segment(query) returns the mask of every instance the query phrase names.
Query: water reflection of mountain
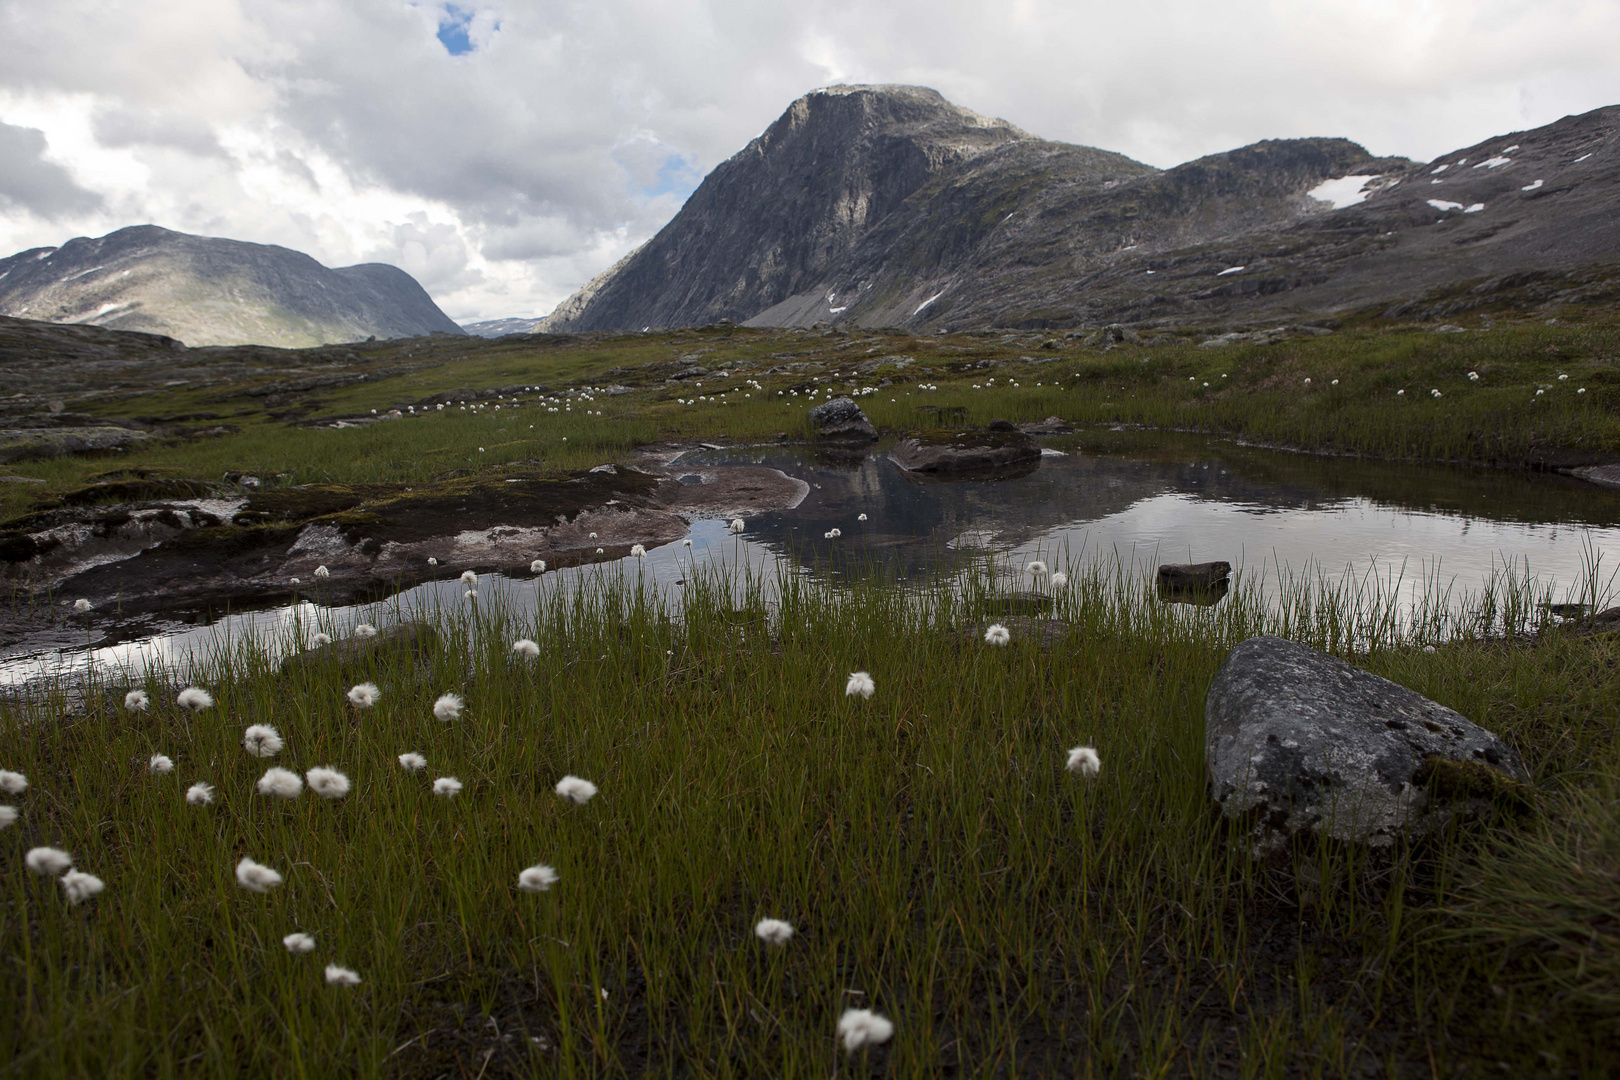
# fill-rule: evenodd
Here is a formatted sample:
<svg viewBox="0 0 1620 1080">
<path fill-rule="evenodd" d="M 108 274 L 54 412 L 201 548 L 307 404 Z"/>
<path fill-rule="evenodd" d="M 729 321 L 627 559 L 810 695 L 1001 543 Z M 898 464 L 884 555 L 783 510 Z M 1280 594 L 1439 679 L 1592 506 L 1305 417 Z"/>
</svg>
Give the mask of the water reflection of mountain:
<svg viewBox="0 0 1620 1080">
<path fill-rule="evenodd" d="M 881 563 L 900 575 L 925 568 L 968 548 L 1003 550 L 1036 541 L 1060 528 L 1080 526 L 1124 513 L 1144 501 L 1167 494 L 1257 515 L 1342 510 L 1359 498 L 1380 504 L 1385 513 L 1433 512 L 1486 521 L 1611 525 L 1620 521 L 1620 496 L 1553 477 L 1305 457 L 1211 442 L 1183 440 L 1179 447 L 1160 444 L 1146 454 L 1126 456 L 1116 447 L 1100 456 L 1079 453 L 1042 458 L 1040 468 L 1028 476 L 996 481 L 918 484 L 878 452 L 839 457 L 805 448 L 780 447 L 710 452 L 684 459 L 693 464 L 758 464 L 778 468 L 811 484 L 811 492 L 795 510 L 763 516 L 749 527 L 750 538 L 793 552 L 801 563 L 828 568 Z M 836 527 L 843 535 L 829 540 L 824 534 Z"/>
</svg>

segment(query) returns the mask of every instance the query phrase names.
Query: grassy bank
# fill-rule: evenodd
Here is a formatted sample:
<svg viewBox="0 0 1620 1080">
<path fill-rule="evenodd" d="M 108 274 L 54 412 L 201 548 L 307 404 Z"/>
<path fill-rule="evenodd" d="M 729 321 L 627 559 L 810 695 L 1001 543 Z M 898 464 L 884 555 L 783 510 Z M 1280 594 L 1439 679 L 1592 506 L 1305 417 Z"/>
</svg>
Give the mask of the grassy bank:
<svg viewBox="0 0 1620 1080">
<path fill-rule="evenodd" d="M 131 470 L 209 478 L 242 471 L 283 483 L 416 481 L 521 465 L 558 472 L 629 458 L 635 446 L 658 441 L 752 441 L 805 435 L 807 406 L 832 394 L 866 390 L 859 400 L 878 427 L 897 431 L 933 425 L 1061 417 L 1077 424 L 1199 431 L 1266 444 L 1407 461 L 1452 461 L 1513 467 L 1548 467 L 1620 460 L 1620 331 L 1611 325 L 1549 326 L 1538 323 L 1443 334 L 1415 328 L 1363 328 L 1263 345 L 1200 346 L 1198 337 L 1161 336 L 1158 343 L 1101 349 L 1072 339 L 1023 334 L 956 335 L 922 338 L 900 334 L 712 329 L 590 339 L 402 342 L 361 345 L 319 368 L 332 386 L 290 390 L 283 365 L 236 365 L 218 380 L 157 391 L 104 388 L 67 403 L 71 411 L 207 431 L 104 457 L 14 463 L 15 474 L 45 479 L 48 493 L 71 489 L 100 474 Z M 397 407 L 401 418 L 338 431 L 310 426 L 324 418 L 385 416 Z M 0 510 L 25 508 L 40 491 L 16 484 L 0 486 Z"/>
<path fill-rule="evenodd" d="M 1235 594 L 1216 609 L 1167 608 L 1096 566 L 1061 591 L 1057 610 L 1070 632 L 1047 649 L 1019 631 L 1005 649 L 985 645 L 971 594 L 916 595 L 873 583 L 832 591 L 793 578 L 773 605 L 694 577 L 681 620 L 614 584 L 553 595 L 521 626 L 498 607 L 439 615 L 440 649 L 278 670 L 254 648 L 218 657 L 203 677 L 218 703 L 195 715 L 175 708 L 173 688 L 151 679 L 152 711 L 126 714 L 119 689 L 64 717 L 62 700 L 7 706 L 0 716 L 0 766 L 30 776 L 18 823 L 0 834 L 0 1076 L 217 1076 L 1356 1076 L 1605 1075 L 1612 1064 L 1620 967 L 1614 805 L 1620 668 L 1613 636 L 1461 637 L 1433 652 L 1385 635 L 1355 661 L 1461 711 L 1514 744 L 1536 775 L 1538 810 L 1460 828 L 1377 861 L 1356 850 L 1302 845 L 1283 868 L 1253 865 L 1238 833 L 1212 816 L 1203 774 L 1203 694 L 1229 646 L 1265 629 L 1343 651 L 1379 614 L 1308 590 L 1273 608 Z M 19 865 L 34 844 L 62 846 L 108 885 L 99 899 L 70 908 L 56 885 Z M 341 768 L 355 784 L 345 798 L 280 800 L 253 791 L 269 765 Z M 851 1006 L 892 1018 L 893 1041 L 847 1059 L 834 1049 L 836 1021 Z M 287 743 L 274 763 L 246 755 L 241 734 L 250 723 L 273 723 Z M 264 896 L 237 887 L 231 871 L 247 855 L 287 878 Z M 576 806 L 551 791 L 570 772 L 601 785 L 597 798 Z M 521 892 L 518 872 L 541 861 L 561 873 L 549 892 Z M 1095 746 L 1103 769 L 1091 779 L 1064 771 L 1066 750 Z M 785 947 L 756 940 L 751 927 L 767 915 L 797 928 Z M 366 679 L 382 688 L 375 708 L 351 708 L 344 691 Z M 877 681 L 870 701 L 844 695 L 845 675 L 862 669 Z M 435 719 L 433 702 L 448 691 L 467 701 L 459 720 Z M 183 792 L 198 779 L 217 786 L 213 805 L 187 806 Z M 325 986 L 325 963 L 354 968 L 360 986 Z M 315 935 L 315 952 L 292 956 L 280 940 L 295 930 Z M 427 770 L 409 774 L 395 759 L 408 750 L 426 755 Z M 1492 599 L 1524 629 L 1535 608 Z M 466 783 L 451 799 L 431 794 L 439 775 Z M 534 661 L 511 655 L 519 635 L 538 643 Z M 173 774 L 148 773 L 153 753 L 174 758 Z"/>
</svg>

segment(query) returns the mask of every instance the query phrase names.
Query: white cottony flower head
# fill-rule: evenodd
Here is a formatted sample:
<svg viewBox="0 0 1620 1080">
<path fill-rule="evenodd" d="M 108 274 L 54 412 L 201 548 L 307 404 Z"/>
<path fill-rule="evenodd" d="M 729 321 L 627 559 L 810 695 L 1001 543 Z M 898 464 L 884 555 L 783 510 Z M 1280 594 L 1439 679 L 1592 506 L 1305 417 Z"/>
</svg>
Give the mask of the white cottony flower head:
<svg viewBox="0 0 1620 1080">
<path fill-rule="evenodd" d="M 376 627 L 367 623 L 360 623 L 355 626 L 352 631 L 353 637 L 362 639 L 371 638 L 377 636 L 378 632 Z"/>
<path fill-rule="evenodd" d="M 28 779 L 23 773 L 0 769 L 0 793 L 8 795 L 19 795 L 25 792 L 28 786 Z"/>
<path fill-rule="evenodd" d="M 424 756 L 416 752 L 407 752 L 399 755 L 398 760 L 401 766 L 408 772 L 417 772 L 425 768 L 427 762 Z"/>
<path fill-rule="evenodd" d="M 783 945 L 793 936 L 794 930 L 791 924 L 783 920 L 772 918 L 762 918 L 755 926 L 754 931 L 757 937 L 761 940 L 773 945 Z"/>
<path fill-rule="evenodd" d="M 644 559 L 647 553 L 644 545 L 638 543 L 632 546 L 629 553 L 631 557 Z"/>
<path fill-rule="evenodd" d="M 1006 646 L 1010 640 L 1010 632 L 1007 627 L 1001 624 L 991 624 L 987 629 L 984 636 L 984 640 L 987 644 L 995 646 Z"/>
<path fill-rule="evenodd" d="M 890 1020 L 870 1010 L 860 1009 L 850 1009 L 843 1014 L 838 1023 L 838 1035 L 848 1053 L 852 1054 L 861 1048 L 886 1042 L 892 1037 L 894 1028 Z"/>
<path fill-rule="evenodd" d="M 460 780 L 454 777 L 442 777 L 435 780 L 433 786 L 433 793 L 445 797 L 452 797 L 461 791 L 464 785 Z"/>
<path fill-rule="evenodd" d="M 546 570 L 546 562 L 542 559 L 536 559 L 531 562 L 530 567 L 530 571 L 537 574 L 542 573 Z"/>
<path fill-rule="evenodd" d="M 1442 392 L 1437 389 L 1431 389 L 1431 396 L 1438 399 L 1442 397 Z"/>
<path fill-rule="evenodd" d="M 128 692 L 124 699 L 124 707 L 130 712 L 143 712 L 148 710 L 150 703 L 149 697 L 144 690 L 135 689 Z"/>
<path fill-rule="evenodd" d="M 317 567 L 313 573 L 316 578 L 322 579 L 330 577 L 330 570 L 324 565 L 322 565 Z"/>
<path fill-rule="evenodd" d="M 56 876 L 71 868 L 73 860 L 71 855 L 62 850 L 46 846 L 31 848 L 25 855 L 25 864 L 29 870 L 37 874 L 48 876 Z"/>
<path fill-rule="evenodd" d="M 863 699 L 870 699 L 875 691 L 875 683 L 870 673 L 859 671 L 850 674 L 846 683 L 845 692 L 846 696 L 857 696 Z"/>
<path fill-rule="evenodd" d="M 264 724 L 254 724 L 245 729 L 243 744 L 245 749 L 253 756 L 261 758 L 273 757 L 283 749 L 283 740 L 272 726 Z"/>
<path fill-rule="evenodd" d="M 461 716 L 464 706 L 464 701 L 460 696 L 453 693 L 447 693 L 440 696 L 435 702 L 433 708 L 433 714 L 437 719 L 447 722 L 456 720 Z"/>
<path fill-rule="evenodd" d="M 557 784 L 555 790 L 557 795 L 580 805 L 584 804 L 597 794 L 598 788 L 594 783 L 579 777 L 571 775 L 566 775 Z"/>
<path fill-rule="evenodd" d="M 266 893 L 272 888 L 283 883 L 283 878 L 280 873 L 269 867 L 258 863 L 251 858 L 243 857 L 237 865 L 235 872 L 237 882 L 240 887 L 256 893 Z"/>
<path fill-rule="evenodd" d="M 310 789 L 313 793 L 327 799 L 337 799 L 343 797 L 349 793 L 351 786 L 349 778 L 340 771 L 329 767 L 317 767 L 307 770 L 305 775 Z"/>
<path fill-rule="evenodd" d="M 1471 381 L 1478 381 L 1480 377 L 1476 371 L 1469 371 L 1467 374 L 1467 378 Z"/>
<path fill-rule="evenodd" d="M 1048 567 L 1043 561 L 1037 560 L 1027 563 L 1024 569 L 1026 573 L 1032 576 L 1038 576 L 1048 574 Z"/>
<path fill-rule="evenodd" d="M 430 557 L 426 560 L 429 566 L 437 566 L 439 563 L 436 557 Z"/>
<path fill-rule="evenodd" d="M 517 656 L 523 659 L 532 661 L 538 658 L 540 650 L 538 644 L 530 639 L 519 639 L 513 643 L 512 652 Z"/>
<path fill-rule="evenodd" d="M 865 512 L 858 515 L 858 520 L 863 522 L 868 520 L 868 516 Z"/>
<path fill-rule="evenodd" d="M 199 781 L 190 786 L 186 793 L 185 799 L 188 804 L 200 806 L 212 803 L 214 796 L 214 787 L 208 783 Z"/>
<path fill-rule="evenodd" d="M 151 755 L 148 765 L 149 772 L 156 775 L 163 775 L 173 772 L 174 764 L 171 758 L 166 755 L 160 753 Z"/>
<path fill-rule="evenodd" d="M 295 772 L 279 767 L 272 767 L 266 771 L 256 785 L 260 794 L 290 799 L 298 797 L 303 790 L 303 781 Z"/>
<path fill-rule="evenodd" d="M 380 690 L 374 683 L 366 682 L 354 686 L 346 694 L 347 700 L 357 708 L 369 708 L 375 705 L 380 698 Z"/>
<path fill-rule="evenodd" d="M 735 534 L 739 534 L 743 532 L 745 528 L 745 524 L 742 518 L 734 518 L 729 524 L 729 531 Z"/>
<path fill-rule="evenodd" d="M 198 687 L 192 686 L 183 689 L 177 696 L 176 703 L 181 707 L 195 712 L 199 712 L 213 706 L 215 700 L 208 691 Z"/>
<path fill-rule="evenodd" d="M 69 870 L 60 877 L 60 883 L 68 903 L 75 906 L 103 892 L 106 884 L 101 879 L 93 874 L 76 870 Z"/>
<path fill-rule="evenodd" d="M 8 805 L 0 805 L 0 830 L 7 828 L 16 822 L 19 815 L 15 807 Z"/>
<path fill-rule="evenodd" d="M 460 581 L 469 588 L 477 585 L 478 581 L 478 574 L 469 568 L 460 575 Z"/>
<path fill-rule="evenodd" d="M 473 589 L 469 589 L 464 592 L 464 600 L 471 601 L 476 601 L 478 597 L 477 591 Z"/>
<path fill-rule="evenodd" d="M 91 602 L 85 598 L 78 598 L 74 604 L 74 610 L 79 613 L 89 612 L 92 608 Z"/>
<path fill-rule="evenodd" d="M 693 541 L 691 537 L 686 537 L 682 542 L 683 546 L 689 548 L 693 546 Z"/>
<path fill-rule="evenodd" d="M 310 639 L 312 646 L 318 647 L 330 644 L 332 640 L 330 636 L 323 632 L 316 632 Z"/>
<path fill-rule="evenodd" d="M 1069 752 L 1066 767 L 1068 771 L 1086 777 L 1094 777 L 1099 774 L 1101 765 L 1099 755 L 1094 748 L 1086 746 L 1073 747 Z"/>
<path fill-rule="evenodd" d="M 359 974 L 351 969 L 345 968 L 335 964 L 328 964 L 325 969 L 325 980 L 330 985 L 348 987 L 360 985 L 361 981 Z"/>
<path fill-rule="evenodd" d="M 294 932 L 283 937 L 282 942 L 287 951 L 294 954 L 306 954 L 313 951 L 316 946 L 315 938 L 311 935 L 300 932 Z"/>
<path fill-rule="evenodd" d="M 520 890 L 528 892 L 539 892 L 548 891 L 559 878 L 557 871 L 546 864 L 538 864 L 527 868 L 520 873 L 518 880 L 518 886 Z"/>
<path fill-rule="evenodd" d="M 1061 588 L 1066 586 L 1068 579 L 1066 573 L 1059 571 L 1051 574 L 1051 583 L 1056 588 Z"/>
</svg>

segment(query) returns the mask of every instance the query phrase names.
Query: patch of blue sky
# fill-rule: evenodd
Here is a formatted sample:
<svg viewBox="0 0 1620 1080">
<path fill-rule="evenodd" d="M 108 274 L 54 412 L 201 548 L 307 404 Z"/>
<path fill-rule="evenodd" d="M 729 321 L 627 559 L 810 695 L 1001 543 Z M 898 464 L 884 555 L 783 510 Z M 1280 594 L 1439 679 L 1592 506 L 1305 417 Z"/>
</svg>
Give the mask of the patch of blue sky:
<svg viewBox="0 0 1620 1080">
<path fill-rule="evenodd" d="M 672 153 L 667 156 L 658 170 L 655 180 L 641 189 L 645 197 L 652 198 L 673 195 L 683 202 L 692 194 L 702 179 L 692 162 L 682 154 Z"/>
<path fill-rule="evenodd" d="M 470 31 L 475 12 L 463 8 L 455 4 L 448 4 L 443 10 L 439 22 L 436 36 L 451 56 L 459 56 L 475 51 L 476 47 L 471 39 Z"/>
</svg>

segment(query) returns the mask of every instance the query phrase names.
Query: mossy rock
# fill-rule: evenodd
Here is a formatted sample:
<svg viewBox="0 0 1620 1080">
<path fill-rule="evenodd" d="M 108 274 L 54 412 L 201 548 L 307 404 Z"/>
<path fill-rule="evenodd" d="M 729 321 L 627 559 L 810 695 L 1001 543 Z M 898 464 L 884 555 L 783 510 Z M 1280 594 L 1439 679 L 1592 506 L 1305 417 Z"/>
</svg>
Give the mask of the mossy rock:
<svg viewBox="0 0 1620 1080">
<path fill-rule="evenodd" d="M 1422 765 L 1413 775 L 1413 783 L 1425 787 L 1437 797 L 1452 800 L 1483 799 L 1521 809 L 1527 809 L 1533 806 L 1533 788 L 1507 775 L 1495 767 L 1480 761 L 1448 759 L 1435 753 L 1424 757 Z"/>
</svg>

